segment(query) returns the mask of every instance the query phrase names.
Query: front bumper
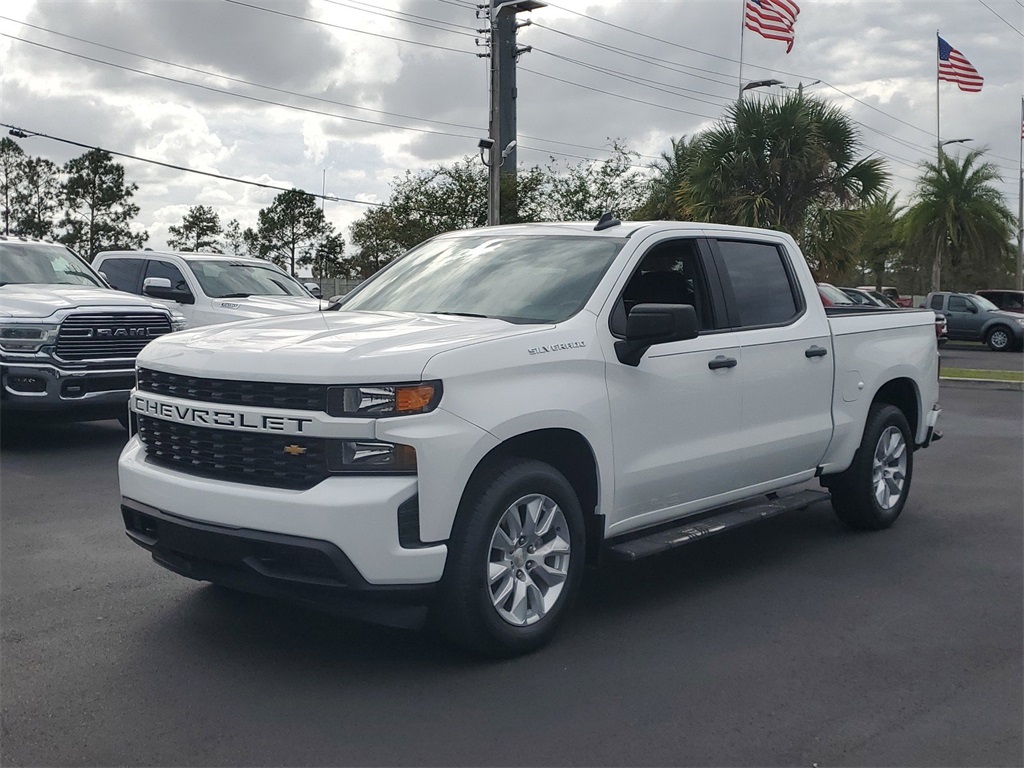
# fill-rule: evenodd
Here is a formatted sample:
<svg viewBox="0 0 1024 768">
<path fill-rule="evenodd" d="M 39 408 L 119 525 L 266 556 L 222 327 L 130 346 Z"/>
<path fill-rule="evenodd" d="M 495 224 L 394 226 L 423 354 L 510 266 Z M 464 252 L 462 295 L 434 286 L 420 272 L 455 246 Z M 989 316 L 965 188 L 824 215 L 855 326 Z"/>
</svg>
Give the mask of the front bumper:
<svg viewBox="0 0 1024 768">
<path fill-rule="evenodd" d="M 311 538 L 220 526 L 189 520 L 127 498 L 122 498 L 121 509 L 127 534 L 133 541 L 151 552 L 155 563 L 183 576 L 269 597 L 294 601 L 332 612 L 394 626 L 417 627 L 423 625 L 435 585 L 373 585 L 366 581 L 342 550 L 332 543 Z"/>
<path fill-rule="evenodd" d="M 326 542 L 345 554 L 361 580 L 373 586 L 424 585 L 440 581 L 448 551 L 444 543 L 410 546 L 403 546 L 399 535 L 399 509 L 417 496 L 418 485 L 416 476 L 335 476 L 304 491 L 257 486 L 190 475 L 149 462 L 143 445 L 137 437 L 130 438 L 118 462 L 121 496 L 172 515 L 174 519 L 234 531 L 250 531 Z"/>
<path fill-rule="evenodd" d="M 67 370 L 48 364 L 3 361 L 0 365 L 0 382 L 4 410 L 54 413 L 81 418 L 111 418 L 127 413 L 128 396 L 134 384 L 134 367 L 94 370 Z"/>
</svg>

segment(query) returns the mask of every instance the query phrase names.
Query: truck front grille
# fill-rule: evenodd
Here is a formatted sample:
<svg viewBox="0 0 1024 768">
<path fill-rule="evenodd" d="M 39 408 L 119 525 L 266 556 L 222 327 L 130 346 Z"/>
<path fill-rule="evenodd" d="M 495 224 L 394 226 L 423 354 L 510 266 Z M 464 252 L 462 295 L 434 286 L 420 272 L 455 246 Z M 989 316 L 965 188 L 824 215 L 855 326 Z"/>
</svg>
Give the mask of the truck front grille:
<svg viewBox="0 0 1024 768">
<path fill-rule="evenodd" d="M 327 412 L 327 385 L 275 383 L 203 378 L 168 373 L 147 369 L 138 369 L 138 386 L 139 390 L 190 400 L 196 400 L 201 402 Z"/>
<path fill-rule="evenodd" d="M 61 325 L 56 344 L 56 357 L 66 361 L 85 362 L 99 360 L 133 360 L 149 341 L 171 331 L 170 321 L 166 314 L 154 312 L 148 313 L 105 313 L 77 314 L 67 317 Z"/>
<path fill-rule="evenodd" d="M 137 414 L 139 437 L 144 444 L 148 459 L 157 464 L 185 473 L 246 484 L 301 490 L 311 488 L 329 476 L 327 455 L 329 439 L 253 433 L 188 425 Z"/>
</svg>

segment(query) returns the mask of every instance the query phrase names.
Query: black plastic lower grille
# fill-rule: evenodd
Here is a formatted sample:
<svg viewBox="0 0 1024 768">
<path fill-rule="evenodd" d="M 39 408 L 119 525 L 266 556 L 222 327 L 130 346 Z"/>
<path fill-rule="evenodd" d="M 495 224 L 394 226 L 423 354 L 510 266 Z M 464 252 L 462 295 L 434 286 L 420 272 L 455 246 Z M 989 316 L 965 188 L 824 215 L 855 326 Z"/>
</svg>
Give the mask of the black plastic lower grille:
<svg viewBox="0 0 1024 768">
<path fill-rule="evenodd" d="M 327 459 L 329 439 L 253 433 L 188 425 L 137 414 L 139 436 L 151 461 L 166 467 L 190 474 L 247 484 L 300 490 L 311 488 L 329 476 Z"/>
<path fill-rule="evenodd" d="M 138 372 L 138 388 L 143 391 L 202 402 L 327 412 L 327 385 L 259 382 L 193 377 L 140 368 Z"/>
</svg>

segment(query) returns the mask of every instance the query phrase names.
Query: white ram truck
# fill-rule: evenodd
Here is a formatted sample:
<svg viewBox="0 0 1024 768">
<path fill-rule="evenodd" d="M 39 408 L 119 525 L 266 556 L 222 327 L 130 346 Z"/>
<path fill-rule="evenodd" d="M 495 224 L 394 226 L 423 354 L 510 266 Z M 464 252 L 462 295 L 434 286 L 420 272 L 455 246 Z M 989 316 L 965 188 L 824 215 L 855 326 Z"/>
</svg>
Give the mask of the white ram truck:
<svg viewBox="0 0 1024 768">
<path fill-rule="evenodd" d="M 938 355 L 931 311 L 854 308 L 825 311 L 813 278 L 793 239 L 776 231 L 677 222 L 516 225 L 448 233 L 425 242 L 360 286 L 334 311 L 174 333 L 143 350 L 132 400 L 133 434 L 119 460 L 122 513 L 129 537 L 152 553 L 156 563 L 194 579 L 405 625 L 430 617 L 450 638 L 473 649 L 500 656 L 531 651 L 550 639 L 579 588 L 585 564 L 603 557 L 634 559 L 830 497 L 828 492 L 796 487 L 817 479 L 829 489 L 837 516 L 858 529 L 889 527 L 905 508 L 916 452 L 937 437 Z"/>
</svg>

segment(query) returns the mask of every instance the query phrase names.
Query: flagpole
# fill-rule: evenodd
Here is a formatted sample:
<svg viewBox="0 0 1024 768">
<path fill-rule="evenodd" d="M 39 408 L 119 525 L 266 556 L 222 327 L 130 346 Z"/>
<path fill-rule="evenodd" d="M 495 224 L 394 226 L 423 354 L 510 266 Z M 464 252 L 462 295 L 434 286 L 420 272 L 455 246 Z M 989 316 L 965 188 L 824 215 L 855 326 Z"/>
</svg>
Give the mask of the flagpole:
<svg viewBox="0 0 1024 768">
<path fill-rule="evenodd" d="M 745 34 L 746 18 L 746 4 L 747 0 L 741 0 L 741 38 L 739 62 L 738 87 L 738 96 L 737 103 L 742 102 L 743 86 L 743 77 L 742 73 L 743 67 L 743 54 Z"/>
<path fill-rule="evenodd" d="M 940 65 L 939 42 L 939 30 L 937 30 L 935 51 L 936 57 L 936 127 L 937 173 L 942 174 L 942 147 L 940 133 L 940 88 L 939 69 Z M 941 291 L 941 275 L 942 247 L 941 238 L 937 238 L 935 255 L 932 273 L 932 291 Z"/>
<path fill-rule="evenodd" d="M 1024 97 L 1021 99 L 1021 127 L 1019 147 L 1018 200 L 1018 224 L 1016 286 L 1016 290 L 1024 290 Z"/>
</svg>

